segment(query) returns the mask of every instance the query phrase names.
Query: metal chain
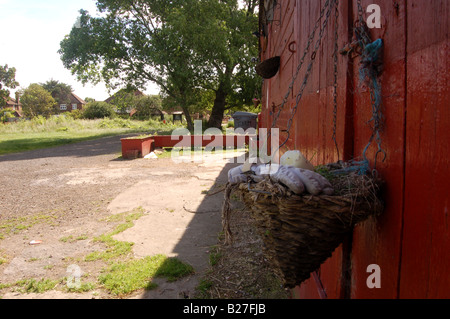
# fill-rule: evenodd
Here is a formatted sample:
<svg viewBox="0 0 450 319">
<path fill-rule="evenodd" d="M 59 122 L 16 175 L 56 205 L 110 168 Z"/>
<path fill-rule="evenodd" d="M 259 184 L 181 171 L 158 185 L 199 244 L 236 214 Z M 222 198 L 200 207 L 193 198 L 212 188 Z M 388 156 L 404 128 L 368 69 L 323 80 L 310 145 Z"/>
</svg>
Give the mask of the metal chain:
<svg viewBox="0 0 450 319">
<path fill-rule="evenodd" d="M 338 22 L 339 14 L 338 1 L 336 1 L 335 14 L 335 26 L 334 24 L 335 32 L 335 38 L 333 58 L 334 58 L 334 74 L 333 97 L 333 102 L 334 106 L 333 111 L 333 133 L 332 138 L 334 142 L 339 160 L 340 156 L 339 149 L 337 141 L 337 113 L 338 103 L 337 99 L 338 95 L 337 91 L 338 83 L 338 54 L 339 50 L 338 45 L 339 36 L 338 29 L 339 24 Z"/>
<path fill-rule="evenodd" d="M 358 14 L 359 22 L 362 23 L 364 22 L 363 17 L 364 11 L 363 9 L 361 0 L 357 0 Z"/>
<path fill-rule="evenodd" d="M 306 73 L 298 94 L 296 98 L 296 103 L 291 111 L 291 115 L 288 121 L 287 130 L 287 136 L 283 143 L 279 146 L 277 151 L 286 144 L 290 137 L 290 131 L 293 121 L 295 115 L 297 111 L 300 101 L 302 97 L 312 70 L 312 66 L 315 60 L 316 55 L 322 41 L 324 32 L 328 23 L 329 18 L 333 9 L 337 2 L 337 0 L 332 0 L 329 5 L 328 11 L 327 11 L 325 19 L 320 30 L 318 38 L 315 44 L 314 50 L 311 56 L 311 61 L 307 68 Z"/>
<path fill-rule="evenodd" d="M 310 50 L 312 44 L 314 40 L 317 30 L 321 25 L 320 23 L 324 16 L 327 8 L 329 9 L 326 20 L 325 20 L 319 33 L 319 42 L 323 34 L 323 30 L 326 25 L 329 16 L 331 12 L 332 5 L 338 0 L 327 0 L 322 8 L 311 33 L 310 34 L 304 51 L 291 82 L 281 104 L 278 108 L 278 111 L 274 117 L 271 128 L 275 128 L 279 117 L 292 91 L 300 71 Z M 271 130 L 268 130 L 263 147 L 264 149 L 268 144 L 268 142 L 271 135 Z M 312 65 L 310 64 L 307 71 L 306 78 L 308 77 L 312 67 Z M 277 151 L 286 143 L 289 138 L 289 135 L 286 140 L 282 145 L 278 147 Z M 314 52 L 312 56 L 311 54 L 311 59 L 314 60 L 316 54 Z M 305 78 L 304 83 L 307 82 Z M 276 152 L 271 155 L 273 156 Z M 316 43 L 316 47 L 318 46 Z"/>
<path fill-rule="evenodd" d="M 356 21 L 355 26 L 355 34 L 360 46 L 363 48 L 368 44 L 370 43 L 370 37 L 368 31 L 367 26 L 364 20 L 364 11 L 361 2 L 361 0 L 357 0 L 358 14 L 358 21 Z"/>
<path fill-rule="evenodd" d="M 298 66 L 292 80 L 290 84 L 287 92 L 283 99 L 282 103 L 279 107 L 276 115 L 273 120 L 272 127 L 273 128 L 275 127 L 282 110 L 283 110 L 284 106 L 287 102 L 297 78 L 300 71 L 304 63 L 305 59 L 307 55 L 310 50 L 310 48 L 315 36 L 315 34 L 320 25 L 320 21 L 321 21 L 325 13 L 326 8 L 330 5 L 330 0 L 327 0 L 323 8 L 321 9 L 320 14 L 308 39 L 307 45 L 301 58 Z M 333 0 L 333 2 L 335 1 L 337 0 Z M 270 131 L 269 134 L 270 136 Z"/>
</svg>

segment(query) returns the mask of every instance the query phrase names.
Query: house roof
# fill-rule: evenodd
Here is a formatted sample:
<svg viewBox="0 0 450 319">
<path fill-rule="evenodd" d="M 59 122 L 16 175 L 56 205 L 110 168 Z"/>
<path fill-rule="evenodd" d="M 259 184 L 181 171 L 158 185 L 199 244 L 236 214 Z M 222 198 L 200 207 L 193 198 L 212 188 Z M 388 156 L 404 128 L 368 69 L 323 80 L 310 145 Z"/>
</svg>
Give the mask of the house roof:
<svg viewBox="0 0 450 319">
<path fill-rule="evenodd" d="M 73 93 L 71 93 L 70 100 L 71 98 L 71 103 L 83 104 L 87 104 L 88 103 Z"/>
<path fill-rule="evenodd" d="M 18 106 L 16 105 L 21 105 L 20 100 L 19 103 L 14 99 L 10 97 L 3 97 L 3 98 L 6 102 L 6 106 L 9 107 Z"/>
<path fill-rule="evenodd" d="M 124 89 L 122 89 L 120 90 L 111 96 L 107 99 L 104 101 L 107 103 L 114 103 L 114 100 L 122 95 L 126 95 L 131 94 L 137 97 L 138 96 L 142 96 L 145 94 L 138 90 L 128 92 Z"/>
</svg>

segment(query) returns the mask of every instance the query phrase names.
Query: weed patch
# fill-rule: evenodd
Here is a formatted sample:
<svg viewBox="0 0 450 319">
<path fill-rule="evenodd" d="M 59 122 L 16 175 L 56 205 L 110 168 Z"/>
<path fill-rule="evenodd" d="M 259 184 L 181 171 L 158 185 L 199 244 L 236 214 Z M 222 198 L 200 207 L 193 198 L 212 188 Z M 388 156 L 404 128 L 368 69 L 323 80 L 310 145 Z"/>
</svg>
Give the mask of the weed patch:
<svg viewBox="0 0 450 319">
<path fill-rule="evenodd" d="M 11 218 L 0 224 L 0 240 L 5 238 L 5 236 L 10 235 L 17 234 L 21 232 L 30 228 L 36 224 L 42 223 L 46 223 L 51 224 L 54 219 L 56 219 L 56 216 L 43 214 L 41 215 L 31 216 L 16 218 Z"/>
<path fill-rule="evenodd" d="M 173 281 L 190 274 L 194 271 L 192 266 L 183 263 L 175 258 L 169 258 L 161 254 L 141 259 L 114 264 L 108 269 L 99 278 L 100 283 L 111 293 L 117 295 L 125 295 L 139 289 L 145 289 L 149 290 L 158 287 L 151 280 L 156 277 L 166 277 L 169 281 Z"/>
<path fill-rule="evenodd" d="M 106 261 L 122 256 L 128 255 L 131 251 L 132 247 L 135 243 L 116 240 L 113 237 L 113 236 L 122 232 L 129 228 L 134 227 L 134 221 L 138 219 L 144 215 L 143 209 L 140 207 L 130 212 L 127 212 L 111 216 L 106 219 L 106 221 L 111 222 L 123 222 L 116 226 L 111 232 L 102 235 L 98 237 L 94 238 L 94 241 L 103 243 L 107 245 L 107 249 L 105 251 L 95 252 L 89 254 L 85 257 L 85 261 L 93 261 L 101 259 Z"/>
<path fill-rule="evenodd" d="M 17 282 L 16 285 L 22 287 L 23 291 L 27 293 L 42 293 L 47 291 L 52 290 L 59 284 L 59 281 L 56 281 L 48 279 L 43 279 L 39 280 L 33 279 L 25 279 L 27 280 L 22 280 Z"/>
</svg>

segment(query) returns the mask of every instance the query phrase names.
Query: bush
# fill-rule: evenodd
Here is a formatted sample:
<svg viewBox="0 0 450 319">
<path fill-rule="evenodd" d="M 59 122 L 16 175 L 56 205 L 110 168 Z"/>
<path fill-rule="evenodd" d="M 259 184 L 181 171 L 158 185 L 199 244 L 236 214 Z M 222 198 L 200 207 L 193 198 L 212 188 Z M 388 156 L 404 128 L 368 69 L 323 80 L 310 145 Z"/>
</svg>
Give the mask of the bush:
<svg viewBox="0 0 450 319">
<path fill-rule="evenodd" d="M 84 116 L 84 112 L 82 110 L 76 109 L 78 110 L 73 110 L 72 112 L 68 112 L 65 114 L 66 116 L 71 118 L 75 120 L 78 119 L 82 119 Z"/>
<path fill-rule="evenodd" d="M 133 122 L 129 119 L 125 119 L 118 117 L 119 118 L 109 119 L 103 119 L 103 120 L 99 122 L 98 127 L 101 128 L 127 128 L 136 129 L 137 127 L 137 122 Z"/>
<path fill-rule="evenodd" d="M 0 122 L 7 123 L 9 118 L 14 118 L 14 116 L 11 111 L 12 110 L 6 109 L 0 109 Z"/>
<path fill-rule="evenodd" d="M 109 104 L 105 102 L 100 102 L 94 101 L 96 102 L 92 102 L 88 103 L 84 111 L 84 118 L 89 119 L 108 118 L 112 118 L 115 116 L 115 112 L 112 106 L 112 105 Z"/>
</svg>

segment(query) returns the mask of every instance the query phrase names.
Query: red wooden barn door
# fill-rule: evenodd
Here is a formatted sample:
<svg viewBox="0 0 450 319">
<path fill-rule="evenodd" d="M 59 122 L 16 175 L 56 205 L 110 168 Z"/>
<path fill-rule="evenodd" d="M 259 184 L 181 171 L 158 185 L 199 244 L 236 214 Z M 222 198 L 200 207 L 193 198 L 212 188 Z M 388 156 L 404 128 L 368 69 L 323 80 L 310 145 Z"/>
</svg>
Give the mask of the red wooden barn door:
<svg viewBox="0 0 450 319">
<path fill-rule="evenodd" d="M 384 71 L 380 78 L 384 120 L 381 145 L 386 154 L 384 163 L 379 156 L 376 168 L 386 183 L 384 194 L 386 208 L 383 215 L 369 220 L 356 227 L 354 232 L 321 267 L 318 278 L 311 278 L 292 291 L 295 298 L 320 298 L 319 290 L 330 298 L 449 298 L 450 277 L 447 273 L 449 265 L 448 195 L 450 187 L 449 152 L 450 129 L 448 43 L 449 23 L 448 19 L 450 3 L 446 0 L 423 1 L 361 0 L 365 20 L 370 15 L 365 12 L 368 5 L 377 4 L 381 10 L 381 29 L 370 29 L 371 40 L 382 38 L 384 43 Z M 339 155 L 332 140 L 334 115 L 333 102 L 334 67 L 333 55 L 335 42 L 334 25 L 336 16 L 333 12 L 326 30 L 311 73 L 297 109 L 286 149 L 299 149 L 317 165 L 336 161 Z M 262 116 L 265 126 L 270 128 L 274 114 L 284 97 L 305 49 L 310 34 L 326 0 L 298 0 L 294 1 L 279 1 L 274 14 L 278 19 L 270 24 L 268 30 L 267 48 L 263 53 L 264 59 L 277 55 L 281 55 L 281 68 L 276 76 L 264 82 L 262 97 L 263 107 Z M 367 87 L 359 81 L 360 58 L 338 55 L 338 105 L 336 115 L 336 139 L 341 161 L 360 157 L 372 133 L 369 122 L 372 116 L 370 93 Z M 338 43 L 339 50 L 352 41 L 353 27 L 359 13 L 357 1 L 339 0 Z M 309 61 L 310 55 L 306 59 L 276 126 L 282 130 L 286 128 L 300 90 Z M 381 288 L 372 288 L 367 285 L 368 265 L 378 265 L 381 272 Z M 377 147 L 374 142 L 368 149 L 367 156 L 373 168 Z M 287 135 L 282 132 L 281 141 Z"/>
<path fill-rule="evenodd" d="M 353 158 L 353 96 L 347 92 L 352 92 L 352 64 L 347 62 L 345 57 L 338 55 L 337 70 L 338 103 L 336 113 L 334 109 L 334 91 L 335 69 L 334 56 L 336 40 L 339 49 L 349 42 L 349 28 L 348 13 L 350 9 L 346 1 L 340 1 L 337 16 L 335 10 L 331 11 L 327 20 L 327 10 L 323 14 L 311 46 L 311 52 L 307 55 L 294 87 L 292 104 L 296 104 L 296 94 L 301 91 L 312 52 L 318 42 L 320 31 L 325 21 L 328 21 L 321 40 L 307 84 L 301 98 L 294 120 L 294 125 L 295 138 L 293 143 L 289 145 L 289 149 L 298 149 L 316 165 L 334 162 L 340 158 L 346 160 Z M 347 281 L 341 279 L 347 274 L 349 247 L 341 245 L 321 267 L 318 274 L 305 282 L 299 287 L 293 290 L 294 298 L 319 298 L 325 294 L 329 298 L 343 298 L 347 292 L 346 285 Z M 297 0 L 296 5 L 296 17 L 298 26 L 295 31 L 295 38 L 297 42 L 296 65 L 300 63 L 310 35 L 320 14 L 322 9 L 328 1 L 307 1 Z M 337 37 L 334 29 L 336 18 L 339 26 Z M 333 132 L 336 136 L 337 150 L 333 139 Z M 334 126 L 334 118 L 336 114 L 336 126 Z"/>
<path fill-rule="evenodd" d="M 449 4 L 446 0 L 430 2 L 416 1 L 399 2 L 387 0 L 361 1 L 364 10 L 369 5 L 375 3 L 380 6 L 382 14 L 382 29 L 371 29 L 372 40 L 381 37 L 384 42 L 384 72 L 381 79 L 385 124 L 382 136 L 382 146 L 387 155 L 385 162 L 378 162 L 377 169 L 386 182 L 385 194 L 386 210 L 380 218 L 370 220 L 356 227 L 352 239 L 337 250 L 321 268 L 320 273 L 321 282 L 329 298 L 347 297 L 356 298 L 448 298 L 450 294 L 450 277 L 447 273 L 449 264 L 448 196 L 450 187 L 449 154 L 450 126 L 448 54 Z M 345 118 L 338 116 L 338 126 L 337 137 L 346 159 L 359 156 L 366 145 L 371 133 L 367 124 L 371 116 L 369 91 L 359 81 L 359 59 L 355 58 L 347 64 L 347 85 L 340 80 L 340 111 L 345 113 Z M 340 1 L 340 22 L 348 21 L 348 28 L 341 28 L 339 34 L 342 38 L 357 18 L 358 4 Z M 367 284 L 367 267 L 372 264 L 379 265 L 381 272 L 381 288 L 370 288 Z M 311 279 L 296 290 L 296 296 L 303 298 L 317 298 L 317 283 Z M 320 76 L 314 83 L 322 96 L 329 86 L 322 83 L 324 77 Z M 367 154 L 373 166 L 377 149 L 373 144 Z M 328 65 L 325 46 L 321 66 Z M 308 137 L 317 143 L 319 134 Z M 328 159 L 325 154 L 318 162 L 326 163 Z M 322 72 L 326 77 L 330 78 L 330 73 Z M 328 118 L 323 112 L 320 118 Z M 342 88 L 347 91 L 342 97 Z M 340 71 L 346 68 L 340 64 Z M 330 153 L 330 145 L 325 150 Z"/>
<path fill-rule="evenodd" d="M 450 183 L 449 158 L 450 122 L 448 72 L 449 68 L 448 61 L 449 1 L 428 1 L 379 1 L 362 1 L 364 8 L 371 3 L 379 4 L 382 14 L 382 29 L 371 31 L 373 38 L 382 37 L 384 41 L 384 72 L 381 79 L 385 121 L 385 128 L 382 135 L 383 147 L 387 153 L 386 161 L 376 166 L 386 183 L 385 200 L 387 209 L 379 219 L 368 221 L 355 229 L 351 254 L 351 298 L 448 298 L 450 294 L 450 277 L 447 273 L 449 264 L 448 196 Z M 355 90 L 354 100 L 355 114 L 354 130 L 355 134 L 354 148 L 356 153 L 364 144 L 364 119 L 369 115 L 359 109 L 370 101 L 366 93 L 360 90 Z M 371 288 L 367 287 L 367 266 L 372 263 L 380 266 L 381 276 L 381 288 Z M 373 148 L 369 156 L 373 158 L 377 148 Z M 354 72 L 355 81 L 358 75 Z"/>
<path fill-rule="evenodd" d="M 446 0 L 432 1 L 409 0 L 407 4 L 407 84 L 405 186 L 405 203 L 403 217 L 403 234 L 401 264 L 401 271 L 399 281 L 399 298 L 450 298 L 450 276 L 449 272 L 450 260 L 449 218 L 448 214 L 450 185 L 450 106 L 449 81 L 450 73 L 449 56 L 450 2 Z"/>
<path fill-rule="evenodd" d="M 386 153 L 386 160 L 382 163 L 382 156 L 377 157 L 377 164 L 376 168 L 385 182 L 385 190 L 383 194 L 386 205 L 383 215 L 376 219 L 371 219 L 356 227 L 353 236 L 351 255 L 351 280 L 349 284 L 351 288 L 350 298 L 386 298 L 390 299 L 398 297 L 398 288 L 399 268 L 401 255 L 403 196 L 404 192 L 405 132 L 405 126 L 406 64 L 406 11 L 405 2 L 394 2 L 390 0 L 379 0 L 375 1 L 361 1 L 364 13 L 368 5 L 375 3 L 381 8 L 381 29 L 372 28 L 370 32 L 372 39 L 382 38 L 384 44 L 383 55 L 383 72 L 380 78 L 384 121 L 381 137 L 382 142 L 381 147 Z M 355 157 L 362 153 L 368 142 L 371 132 L 368 122 L 371 118 L 371 102 L 369 89 L 359 82 L 360 58 L 354 60 L 353 80 L 355 89 L 353 94 L 354 122 L 354 147 Z M 381 288 L 374 288 L 367 285 L 369 264 L 379 266 L 381 278 Z M 368 149 L 367 156 L 374 168 L 377 149 L 377 144 L 373 143 Z M 356 3 L 352 7 L 353 21 L 357 19 L 358 8 Z M 363 18 L 368 19 L 366 13 Z"/>
</svg>

